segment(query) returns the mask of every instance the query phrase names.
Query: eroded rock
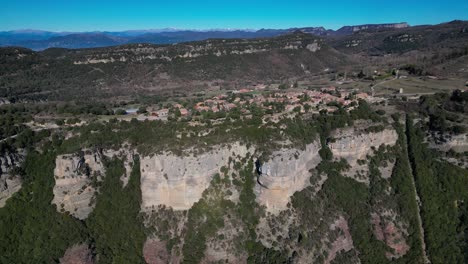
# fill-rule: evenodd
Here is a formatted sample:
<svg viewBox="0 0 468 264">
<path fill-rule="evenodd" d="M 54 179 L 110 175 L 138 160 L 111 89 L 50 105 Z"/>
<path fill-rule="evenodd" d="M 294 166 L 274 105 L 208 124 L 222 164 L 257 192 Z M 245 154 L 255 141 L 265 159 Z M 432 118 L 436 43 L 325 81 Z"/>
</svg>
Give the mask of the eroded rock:
<svg viewBox="0 0 468 264">
<path fill-rule="evenodd" d="M 60 260 L 60 264 L 94 264 L 95 262 L 91 249 L 86 244 L 83 244 L 79 245 L 75 245 L 67 249 L 64 255 Z"/>
<path fill-rule="evenodd" d="M 340 235 L 332 242 L 331 247 L 326 260 L 325 263 L 329 264 L 335 259 L 336 255 L 342 251 L 347 252 L 354 248 L 353 244 L 353 240 L 350 233 L 348 224 L 346 220 L 341 216 L 330 226 L 330 230 L 334 231 L 336 230 L 340 230 Z"/>
<path fill-rule="evenodd" d="M 320 148 L 320 143 L 317 141 L 306 146 L 305 150 L 291 149 L 282 149 L 273 153 L 272 158 L 261 166 L 261 174 L 258 179 L 255 189 L 258 203 L 266 206 L 267 210 L 271 212 L 278 212 L 286 209 L 291 196 L 297 191 L 299 191 L 310 185 L 309 178 L 312 176 L 310 170 L 314 169 L 321 161 L 318 152 Z"/>
<path fill-rule="evenodd" d="M 98 180 L 105 174 L 105 170 L 99 155 L 95 153 L 82 155 L 74 154 L 69 154 L 61 155 L 56 158 L 56 166 L 54 170 L 55 185 L 53 190 L 54 196 L 52 203 L 56 205 L 59 212 L 67 212 L 80 219 L 85 219 L 91 212 L 94 207 L 94 203 L 92 202 L 96 190 L 92 185 L 93 179 Z"/>
<path fill-rule="evenodd" d="M 353 128 L 346 129 L 340 130 L 334 134 L 335 141 L 328 143 L 328 145 L 333 154 L 333 157 L 338 160 L 344 158 L 350 166 L 350 169 L 342 174 L 345 176 L 351 177 L 360 182 L 363 182 L 369 185 L 368 168 L 367 164 L 359 163 L 360 160 L 366 160 L 367 155 L 373 155 L 373 148 L 377 149 L 382 145 L 388 145 L 392 146 L 396 144 L 398 136 L 394 129 L 384 129 L 378 132 L 373 132 L 367 133 L 363 131 L 357 131 Z"/>
<path fill-rule="evenodd" d="M 20 166 L 24 159 L 24 153 L 20 152 L 21 153 L 14 153 L 6 152 L 0 156 L 0 208 L 5 206 L 6 200 L 10 198 L 14 193 L 18 192 L 21 188 L 21 177 L 14 172 L 15 167 Z"/>
<path fill-rule="evenodd" d="M 246 146 L 241 146 L 238 142 L 231 145 L 215 146 L 212 150 L 199 155 L 195 155 L 188 150 L 181 157 L 172 153 L 165 153 L 141 158 L 140 164 L 141 178 L 142 202 L 142 211 L 148 211 L 161 205 L 169 206 L 176 210 L 187 210 L 196 202 L 200 199 L 204 190 L 208 187 L 213 176 L 220 171 L 222 166 L 227 166 L 229 161 L 229 157 L 239 156 L 246 157 L 248 150 Z"/>
<path fill-rule="evenodd" d="M 403 229 L 401 225 L 396 224 L 396 215 L 391 212 L 386 212 L 382 214 L 373 213 L 371 214 L 372 222 L 374 230 L 374 234 L 378 240 L 385 242 L 389 247 L 393 249 L 393 252 L 386 252 L 386 257 L 389 259 L 393 259 L 398 258 L 406 254 L 410 248 L 406 242 L 405 235 L 407 235 L 405 230 Z"/>
<path fill-rule="evenodd" d="M 171 256 L 167 249 L 166 242 L 155 239 L 147 239 L 147 240 L 144 245 L 143 250 L 143 255 L 146 263 L 148 264 L 171 263 L 180 263 L 180 259 L 175 258 L 171 257 Z"/>
</svg>

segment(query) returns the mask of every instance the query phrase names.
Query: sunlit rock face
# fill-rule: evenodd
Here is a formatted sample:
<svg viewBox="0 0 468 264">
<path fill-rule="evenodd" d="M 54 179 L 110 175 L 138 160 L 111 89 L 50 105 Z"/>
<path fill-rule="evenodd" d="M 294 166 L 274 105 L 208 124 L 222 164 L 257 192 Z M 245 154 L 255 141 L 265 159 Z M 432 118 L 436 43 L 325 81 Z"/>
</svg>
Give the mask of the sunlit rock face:
<svg viewBox="0 0 468 264">
<path fill-rule="evenodd" d="M 274 213 L 286 209 L 291 196 L 296 192 L 302 190 L 310 184 L 311 170 L 315 168 L 320 162 L 320 157 L 318 153 L 320 146 L 320 142 L 316 141 L 314 143 L 307 145 L 304 150 L 294 149 L 282 149 L 273 153 L 270 160 L 261 165 L 261 174 L 259 176 L 255 190 L 257 197 L 257 202 L 262 205 L 265 205 L 267 210 Z"/>
<path fill-rule="evenodd" d="M 384 129 L 383 131 L 372 133 L 357 133 L 350 129 L 338 131 L 335 135 L 335 142 L 329 143 L 329 147 L 335 158 L 345 158 L 352 167 L 360 159 L 365 159 L 368 154 L 371 153 L 372 147 L 377 148 L 382 145 L 394 145 L 399 137 L 394 129 Z"/>
<path fill-rule="evenodd" d="M 204 190 L 208 187 L 213 176 L 220 171 L 221 167 L 228 165 L 230 157 L 245 157 L 248 151 L 247 147 L 235 143 L 231 145 L 216 146 L 212 150 L 199 155 L 191 154 L 189 150 L 181 156 L 170 153 L 165 153 L 141 158 L 140 164 L 141 178 L 142 204 L 142 211 L 148 211 L 160 205 L 170 206 L 175 210 L 187 210 L 196 202 L 200 199 Z"/>
<path fill-rule="evenodd" d="M 333 156 L 336 160 L 345 159 L 350 167 L 347 171 L 342 172 L 343 177 L 344 176 L 350 177 L 356 180 L 367 184 L 369 183 L 368 168 L 368 164 L 359 164 L 357 160 L 366 160 L 367 155 L 373 155 L 374 149 L 378 149 L 382 145 L 387 145 L 391 146 L 395 145 L 398 138 L 398 135 L 394 129 L 390 129 L 388 128 L 378 132 L 371 132 L 357 131 L 353 128 L 349 128 L 347 129 L 339 130 L 334 133 L 334 142 L 327 143 L 333 154 Z"/>
<path fill-rule="evenodd" d="M 20 166 L 24 159 L 24 153 L 12 153 L 6 152 L 0 156 L 0 208 L 4 206 L 6 202 L 6 200 L 10 198 L 13 194 L 20 190 L 21 186 L 21 180 L 20 176 L 15 174 L 14 169 L 15 167 Z"/>
<path fill-rule="evenodd" d="M 75 154 L 71 154 L 59 155 L 56 159 L 56 166 L 54 170 L 55 185 L 53 190 L 54 196 L 52 203 L 56 205 L 59 212 L 68 212 L 72 215 L 80 219 L 84 219 L 90 214 L 94 207 L 92 200 L 95 194 L 95 189 L 91 183 L 93 177 L 100 177 L 104 175 L 105 170 L 99 155 L 94 153 L 95 154 L 85 154 L 82 156 Z"/>
<path fill-rule="evenodd" d="M 85 219 L 93 211 L 97 191 L 93 186 L 92 182 L 102 181 L 106 171 L 104 164 L 103 159 L 110 159 L 117 158 L 122 159 L 125 171 L 120 178 L 124 188 L 128 182 L 132 168 L 134 154 L 134 150 L 126 148 L 121 148 L 117 150 L 104 150 L 100 152 L 89 150 L 83 150 L 82 154 L 77 153 L 60 155 L 56 157 L 56 165 L 54 171 L 55 184 L 53 189 L 54 197 L 52 203 L 56 205 L 58 212 L 68 212 L 75 217 L 81 219 Z"/>
<path fill-rule="evenodd" d="M 462 134 L 458 135 L 452 135 L 444 137 L 445 141 L 445 142 L 436 145 L 432 144 L 430 145 L 443 151 L 447 151 L 452 150 L 456 152 L 462 153 L 466 151 L 468 151 L 468 134 Z"/>
<path fill-rule="evenodd" d="M 60 259 L 60 263 L 63 264 L 92 264 L 96 263 L 93 253 L 91 249 L 88 245 L 84 244 L 78 244 L 69 248 L 65 251 L 64 256 Z"/>
</svg>

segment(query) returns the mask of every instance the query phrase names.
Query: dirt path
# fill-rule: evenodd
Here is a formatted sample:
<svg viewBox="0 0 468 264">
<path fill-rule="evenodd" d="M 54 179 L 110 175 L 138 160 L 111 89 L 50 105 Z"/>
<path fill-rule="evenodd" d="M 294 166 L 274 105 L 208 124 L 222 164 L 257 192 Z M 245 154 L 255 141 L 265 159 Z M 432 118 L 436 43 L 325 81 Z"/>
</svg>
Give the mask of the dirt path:
<svg viewBox="0 0 468 264">
<path fill-rule="evenodd" d="M 376 85 L 371 86 L 371 90 L 372 90 L 376 87 L 385 83 L 392 81 L 397 80 L 396 76 L 395 78 L 384 80 L 381 82 L 374 84 Z"/>
</svg>

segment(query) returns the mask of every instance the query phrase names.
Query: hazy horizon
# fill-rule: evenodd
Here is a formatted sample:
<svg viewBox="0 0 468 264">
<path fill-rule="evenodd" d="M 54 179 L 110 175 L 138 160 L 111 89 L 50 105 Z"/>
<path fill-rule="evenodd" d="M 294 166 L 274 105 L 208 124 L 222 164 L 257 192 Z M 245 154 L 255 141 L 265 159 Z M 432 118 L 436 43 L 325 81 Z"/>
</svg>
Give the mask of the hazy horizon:
<svg viewBox="0 0 468 264">
<path fill-rule="evenodd" d="M 24 1 L 6 1 L 0 11 L 0 31 L 35 30 L 58 32 L 94 32 L 111 31 L 154 30 L 172 28 L 180 30 L 198 30 L 203 31 L 215 29 L 224 29 L 257 30 L 264 28 L 275 29 L 301 27 L 322 27 L 335 30 L 346 25 L 374 24 L 406 22 L 411 25 L 437 24 L 454 20 L 468 20 L 468 2 L 459 0 L 437 1 L 427 1 L 423 4 L 406 2 L 401 0 L 396 0 L 390 4 L 381 2 L 365 1 L 358 4 L 354 1 L 339 0 L 329 4 L 318 4 L 308 1 L 294 0 L 287 3 L 276 1 L 269 1 L 261 0 L 254 3 L 244 0 L 233 3 L 221 3 L 212 0 L 195 2 L 182 0 L 168 3 L 157 1 L 140 1 L 137 5 L 118 1 L 68 1 L 64 2 L 51 0 L 39 1 L 28 0 Z"/>
</svg>

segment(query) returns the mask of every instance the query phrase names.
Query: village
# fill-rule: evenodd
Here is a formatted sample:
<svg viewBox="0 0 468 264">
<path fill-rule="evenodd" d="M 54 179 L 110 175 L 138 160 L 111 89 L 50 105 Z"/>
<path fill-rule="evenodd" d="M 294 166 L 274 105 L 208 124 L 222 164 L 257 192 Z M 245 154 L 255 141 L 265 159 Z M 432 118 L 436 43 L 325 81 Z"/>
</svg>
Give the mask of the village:
<svg viewBox="0 0 468 264">
<path fill-rule="evenodd" d="M 285 116 L 292 116 L 303 113 L 317 113 L 325 112 L 330 113 L 336 111 L 341 107 L 347 111 L 353 110 L 360 100 L 364 100 L 370 103 L 380 102 L 386 99 L 372 96 L 366 93 L 353 90 L 344 90 L 332 86 L 314 90 L 303 89 L 285 90 L 265 90 L 265 85 L 260 85 L 252 89 L 244 88 L 223 93 L 201 100 L 190 100 L 140 107 L 137 111 L 137 108 L 133 108 L 126 111 L 127 117 L 133 116 L 140 120 L 172 120 L 176 119 L 187 120 L 196 120 L 201 118 L 210 119 L 224 118 L 227 113 L 235 112 L 244 118 L 249 118 L 251 115 L 251 108 L 255 107 L 262 110 L 266 115 L 270 115 L 274 117 Z"/>
</svg>

